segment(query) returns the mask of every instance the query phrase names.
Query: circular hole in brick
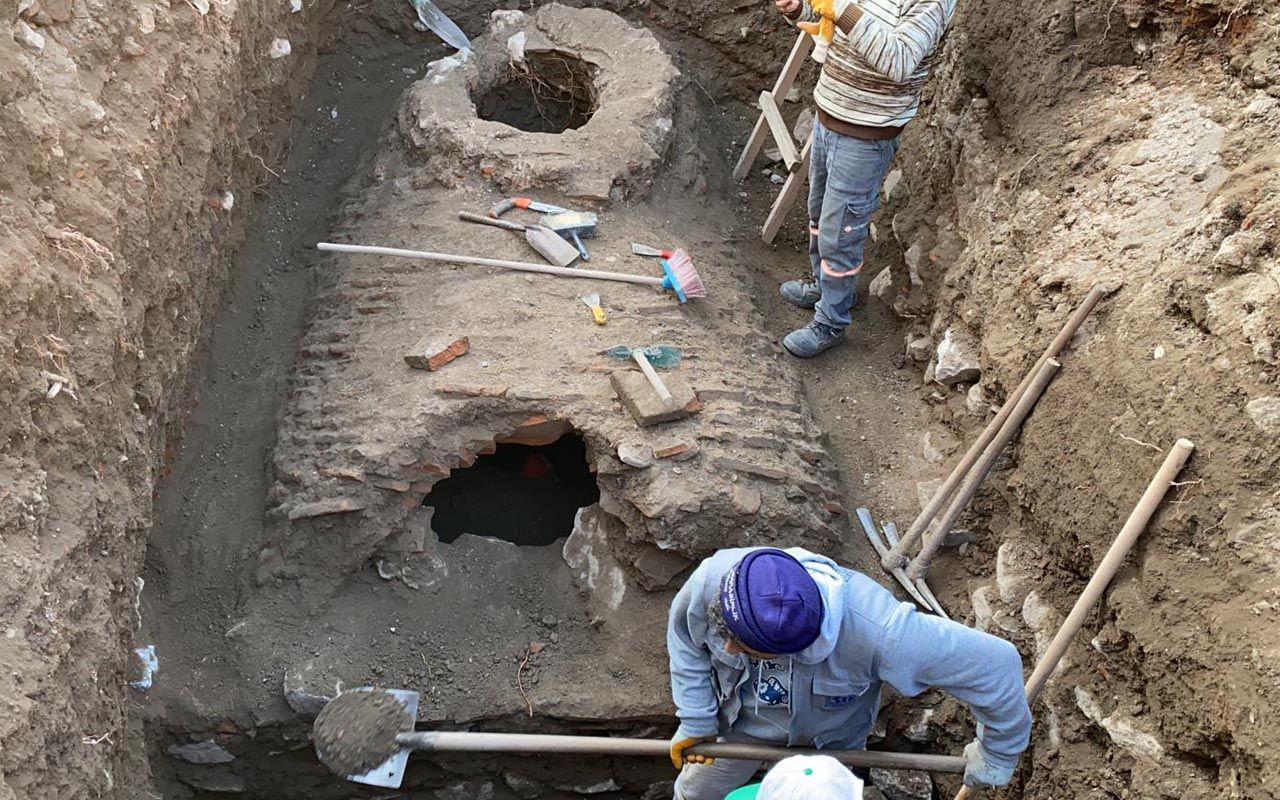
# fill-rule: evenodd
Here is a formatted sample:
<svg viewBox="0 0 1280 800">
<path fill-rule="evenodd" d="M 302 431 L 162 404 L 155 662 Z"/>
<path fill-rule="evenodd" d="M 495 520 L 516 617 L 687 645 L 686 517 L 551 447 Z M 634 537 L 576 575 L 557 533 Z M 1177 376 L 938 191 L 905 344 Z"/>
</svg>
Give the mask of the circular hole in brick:
<svg viewBox="0 0 1280 800">
<path fill-rule="evenodd" d="M 576 511 L 599 501 L 599 489 L 586 457 L 586 446 L 580 435 L 572 431 L 547 444 L 497 443 L 493 453 L 478 457 L 471 467 L 456 470 L 433 486 L 422 505 L 433 507 L 432 527 L 442 543 L 451 543 L 464 534 L 493 537 L 527 546 L 546 546 L 571 534 Z"/>
<path fill-rule="evenodd" d="M 482 119 L 502 123 L 524 131 L 546 133 L 558 133 L 585 125 L 597 109 L 597 96 L 595 86 L 595 66 L 567 52 L 556 50 L 526 52 L 524 62 L 510 64 L 498 80 L 473 94 L 478 116 Z"/>
</svg>

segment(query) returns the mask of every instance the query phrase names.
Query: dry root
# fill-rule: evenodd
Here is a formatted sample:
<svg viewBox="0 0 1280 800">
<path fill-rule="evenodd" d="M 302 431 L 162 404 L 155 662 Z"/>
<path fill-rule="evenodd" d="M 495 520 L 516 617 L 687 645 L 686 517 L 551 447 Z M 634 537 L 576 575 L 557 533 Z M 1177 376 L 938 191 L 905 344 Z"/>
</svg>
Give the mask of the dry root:
<svg viewBox="0 0 1280 800">
<path fill-rule="evenodd" d="M 72 226 L 65 226 L 61 228 L 50 228 L 45 231 L 45 237 L 51 244 L 54 249 L 62 253 L 79 265 L 80 280 L 85 281 L 98 271 L 109 271 L 114 263 L 115 257 L 111 250 L 92 238 L 80 232 Z"/>
</svg>

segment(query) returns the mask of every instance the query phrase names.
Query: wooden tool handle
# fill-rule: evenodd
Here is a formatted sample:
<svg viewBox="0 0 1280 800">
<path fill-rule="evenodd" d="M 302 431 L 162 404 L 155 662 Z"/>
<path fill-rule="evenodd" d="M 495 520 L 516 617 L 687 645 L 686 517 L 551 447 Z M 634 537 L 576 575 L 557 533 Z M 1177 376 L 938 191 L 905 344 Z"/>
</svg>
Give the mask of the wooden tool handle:
<svg viewBox="0 0 1280 800">
<path fill-rule="evenodd" d="M 459 218 L 463 220 L 475 223 L 483 224 L 515 231 L 523 231 L 527 229 L 525 225 L 507 220 L 487 216 L 470 212 L 463 211 L 458 213 Z"/>
<path fill-rule="evenodd" d="M 951 473 L 888 556 L 883 559 L 886 567 L 904 567 L 910 557 L 908 553 L 933 520 L 999 431 L 1044 364 L 1057 356 L 1075 334 L 1107 291 L 1095 285 L 1082 301 L 1016 388 L 1009 395 L 996 416 L 988 424 L 954 468 Z"/>
<path fill-rule="evenodd" d="M 1084 589 L 1025 684 L 1025 692 L 1029 703 L 1036 699 L 1095 605 L 1111 582 L 1135 542 L 1145 528 L 1176 477 L 1194 450 L 1194 445 L 1189 439 L 1179 438 L 1173 446 Z M 954 800 L 970 800 L 979 793 L 969 787 L 962 787 Z"/>
<path fill-rule="evenodd" d="M 316 244 L 317 249 L 325 251 L 393 256 L 447 263 L 487 266 L 573 278 L 587 278 L 661 287 L 665 284 L 662 278 L 562 267 L 515 261 L 377 246 L 357 245 L 321 242 Z"/>
<path fill-rule="evenodd" d="M 1000 454 L 1017 433 L 1059 368 L 1061 363 L 1054 359 L 1049 359 L 1041 364 L 1032 382 L 1020 396 L 1017 403 L 979 459 L 968 472 L 965 480 L 932 535 L 924 541 L 921 551 L 910 563 L 907 573 L 910 578 L 917 580 L 923 577 L 929 564 L 940 548 L 942 543 L 956 521 L 991 470 Z"/>
<path fill-rule="evenodd" d="M 586 754 L 669 758 L 670 742 L 666 740 L 556 735 L 471 732 L 424 732 L 400 733 L 395 739 L 401 746 L 428 753 L 453 752 L 543 754 Z M 721 758 L 775 762 L 794 755 L 829 755 L 850 766 L 873 768 L 922 770 L 947 773 L 963 773 L 965 766 L 964 757 L 860 750 L 819 750 L 778 746 L 722 742 L 696 745 L 687 749 L 686 753 Z"/>
<path fill-rule="evenodd" d="M 632 357 L 640 367 L 641 370 L 665 405 L 672 405 L 674 401 L 672 394 L 658 375 L 640 348 L 634 348 L 631 352 Z"/>
</svg>

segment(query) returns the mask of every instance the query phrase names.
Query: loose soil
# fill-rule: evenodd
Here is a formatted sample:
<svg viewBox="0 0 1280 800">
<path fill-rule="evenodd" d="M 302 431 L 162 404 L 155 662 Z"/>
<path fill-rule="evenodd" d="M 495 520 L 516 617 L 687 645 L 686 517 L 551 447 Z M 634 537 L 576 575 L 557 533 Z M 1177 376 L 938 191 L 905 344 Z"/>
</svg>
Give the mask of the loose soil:
<svg viewBox="0 0 1280 800">
<path fill-rule="evenodd" d="M 413 720 L 398 699 L 389 693 L 377 690 L 366 691 L 357 690 L 342 693 L 328 703 L 316 718 L 311 734 L 318 757 L 324 765 L 339 776 L 359 775 L 386 761 L 400 749 L 395 738 L 400 733 L 413 730 Z"/>
</svg>

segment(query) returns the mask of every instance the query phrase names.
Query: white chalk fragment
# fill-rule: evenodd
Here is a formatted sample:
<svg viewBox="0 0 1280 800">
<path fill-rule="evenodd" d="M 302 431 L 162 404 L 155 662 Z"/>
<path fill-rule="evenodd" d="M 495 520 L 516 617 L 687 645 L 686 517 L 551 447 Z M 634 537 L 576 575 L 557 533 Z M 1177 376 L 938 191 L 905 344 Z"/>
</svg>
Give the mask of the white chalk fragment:
<svg viewBox="0 0 1280 800">
<path fill-rule="evenodd" d="M 14 24 L 13 33 L 13 37 L 16 42 L 30 50 L 38 53 L 43 51 L 45 44 L 45 37 L 29 26 L 26 22 L 20 20 Z"/>
<path fill-rule="evenodd" d="M 471 50 L 459 51 L 452 56 L 428 63 L 427 77 L 431 79 L 432 84 L 442 83 L 451 72 L 461 66 L 469 59 Z"/>
<path fill-rule="evenodd" d="M 527 41 L 527 34 L 523 31 L 519 31 L 507 39 L 507 47 L 511 63 L 516 64 L 523 64 L 525 61 L 525 49 Z"/>
<path fill-rule="evenodd" d="M 516 10 L 495 10 L 490 14 L 491 23 L 491 27 L 495 29 L 523 24 L 525 17 L 524 11 Z"/>
<path fill-rule="evenodd" d="M 891 171 L 886 177 L 883 184 L 884 197 L 886 202 L 891 202 L 895 196 L 895 191 L 901 183 L 903 179 L 903 170 L 899 168 Z"/>
<path fill-rule="evenodd" d="M 268 52 L 269 57 L 273 59 L 277 59 L 285 57 L 291 54 L 292 50 L 291 44 L 288 39 L 280 38 L 275 38 L 270 45 Z"/>
</svg>

